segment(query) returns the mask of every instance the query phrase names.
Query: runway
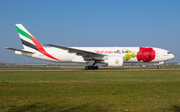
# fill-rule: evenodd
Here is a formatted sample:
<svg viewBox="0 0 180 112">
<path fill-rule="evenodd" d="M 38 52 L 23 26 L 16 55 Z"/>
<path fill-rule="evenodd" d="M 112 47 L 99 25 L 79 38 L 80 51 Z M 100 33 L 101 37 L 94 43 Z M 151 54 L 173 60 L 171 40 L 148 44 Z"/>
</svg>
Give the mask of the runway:
<svg viewBox="0 0 180 112">
<path fill-rule="evenodd" d="M 152 71 L 156 70 L 159 71 L 174 70 L 180 70 L 180 68 L 170 69 L 163 68 L 161 69 L 104 69 L 92 70 L 78 69 L 50 69 L 46 70 L 48 69 L 44 70 L 46 69 L 42 70 L 44 69 L 38 70 L 0 70 L 1 71 L 146 71 L 151 70 L 149 71 L 154 70 Z"/>
</svg>

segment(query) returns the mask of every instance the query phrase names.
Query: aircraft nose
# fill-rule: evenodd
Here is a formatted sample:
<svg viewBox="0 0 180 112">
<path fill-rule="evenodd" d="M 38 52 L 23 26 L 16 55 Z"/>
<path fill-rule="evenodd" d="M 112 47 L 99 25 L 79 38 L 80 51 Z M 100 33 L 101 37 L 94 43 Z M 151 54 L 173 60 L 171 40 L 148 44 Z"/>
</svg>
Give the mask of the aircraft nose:
<svg viewBox="0 0 180 112">
<path fill-rule="evenodd" d="M 173 59 L 175 57 L 172 53 L 171 55 L 171 59 Z"/>
</svg>

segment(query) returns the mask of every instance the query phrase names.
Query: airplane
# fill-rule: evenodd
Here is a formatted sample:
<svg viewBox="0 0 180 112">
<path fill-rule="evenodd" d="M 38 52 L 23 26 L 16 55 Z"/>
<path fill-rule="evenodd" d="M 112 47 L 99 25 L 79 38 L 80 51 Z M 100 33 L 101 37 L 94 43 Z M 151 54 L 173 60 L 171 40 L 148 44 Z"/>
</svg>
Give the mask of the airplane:
<svg viewBox="0 0 180 112">
<path fill-rule="evenodd" d="M 125 63 L 148 63 L 146 62 L 154 63 L 158 62 L 159 64 L 157 67 L 159 69 L 161 68 L 160 64 L 163 63 L 163 62 L 174 58 L 174 55 L 170 52 L 166 50 L 160 48 L 152 47 L 69 47 L 61 46 L 50 44 L 43 44 L 49 47 L 43 47 L 25 28 L 22 24 L 16 24 L 16 27 L 20 38 L 24 49 L 17 49 L 8 47 L 4 47 L 7 49 L 14 50 L 16 54 L 25 56 L 53 62 L 63 63 L 67 62 L 68 63 L 87 63 L 87 66 L 85 66 L 85 70 L 99 69 L 97 68 L 99 67 L 94 65 L 97 63 L 103 63 L 111 67 L 123 67 L 124 62 Z"/>
</svg>

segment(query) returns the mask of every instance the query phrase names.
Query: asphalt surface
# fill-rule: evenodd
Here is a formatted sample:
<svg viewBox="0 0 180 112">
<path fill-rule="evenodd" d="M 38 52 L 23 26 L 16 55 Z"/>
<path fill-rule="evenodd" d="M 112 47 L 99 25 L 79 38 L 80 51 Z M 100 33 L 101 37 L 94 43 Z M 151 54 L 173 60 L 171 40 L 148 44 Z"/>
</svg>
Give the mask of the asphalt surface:
<svg viewBox="0 0 180 112">
<path fill-rule="evenodd" d="M 162 71 L 169 70 L 180 70 L 180 68 L 172 69 L 164 69 L 166 68 L 158 69 L 100 69 L 102 68 L 96 70 L 92 70 L 78 69 L 60 69 L 56 70 L 58 69 L 54 70 L 53 69 L 43 70 L 0 70 L 1 71 L 138 71 L 139 70 L 140 71 L 147 70 L 145 71 L 150 70 L 158 70 Z"/>
</svg>

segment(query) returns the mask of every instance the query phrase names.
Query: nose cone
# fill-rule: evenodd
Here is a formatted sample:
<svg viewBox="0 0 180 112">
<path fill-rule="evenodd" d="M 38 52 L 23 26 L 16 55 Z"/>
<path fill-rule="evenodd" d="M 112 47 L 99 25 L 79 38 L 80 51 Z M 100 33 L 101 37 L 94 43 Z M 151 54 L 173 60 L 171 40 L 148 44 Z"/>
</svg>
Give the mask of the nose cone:
<svg viewBox="0 0 180 112">
<path fill-rule="evenodd" d="M 170 59 L 173 59 L 175 57 L 172 53 L 170 56 Z"/>
</svg>

